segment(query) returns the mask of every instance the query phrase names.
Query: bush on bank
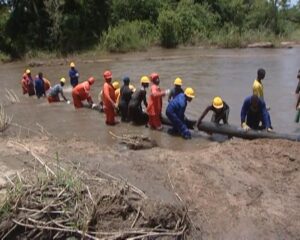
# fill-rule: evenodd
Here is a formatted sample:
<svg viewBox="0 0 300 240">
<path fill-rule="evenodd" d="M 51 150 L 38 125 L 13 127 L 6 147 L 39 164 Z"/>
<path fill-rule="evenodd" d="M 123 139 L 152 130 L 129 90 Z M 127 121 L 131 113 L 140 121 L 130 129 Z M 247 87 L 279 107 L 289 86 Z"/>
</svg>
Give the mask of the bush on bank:
<svg viewBox="0 0 300 240">
<path fill-rule="evenodd" d="M 121 22 L 115 27 L 110 27 L 106 33 L 104 34 L 102 39 L 100 43 L 100 48 L 107 50 L 111 52 L 120 52 L 137 51 L 144 50 L 150 46 L 155 40 L 157 34 L 154 25 L 147 21 L 134 21 L 130 22 L 126 20 L 125 22 Z"/>
</svg>

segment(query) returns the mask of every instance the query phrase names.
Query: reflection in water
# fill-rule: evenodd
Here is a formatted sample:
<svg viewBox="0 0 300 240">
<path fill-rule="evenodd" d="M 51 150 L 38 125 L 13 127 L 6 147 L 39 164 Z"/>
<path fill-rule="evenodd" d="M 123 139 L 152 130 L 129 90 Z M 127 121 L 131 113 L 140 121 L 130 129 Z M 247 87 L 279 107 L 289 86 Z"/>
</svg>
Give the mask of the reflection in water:
<svg viewBox="0 0 300 240">
<path fill-rule="evenodd" d="M 236 125 L 240 125 L 240 108 L 245 97 L 251 94 L 253 81 L 256 76 L 256 70 L 261 67 L 266 69 L 267 75 L 264 81 L 266 102 L 271 108 L 272 123 L 276 131 L 288 133 L 299 133 L 299 126 L 293 122 L 295 114 L 295 99 L 294 92 L 297 82 L 296 75 L 299 67 L 300 57 L 300 49 L 243 49 L 231 50 L 186 48 L 184 49 L 170 50 L 154 49 L 148 52 L 120 55 L 96 56 L 77 59 L 77 65 L 81 76 L 80 81 L 86 80 L 91 75 L 95 76 L 97 80 L 96 84 L 92 87 L 92 94 L 95 102 L 102 85 L 102 74 L 105 69 L 112 70 L 114 79 L 121 79 L 124 74 L 130 76 L 133 83 L 138 86 L 140 77 L 145 74 L 149 74 L 154 71 L 160 74 L 162 88 L 171 88 L 175 77 L 181 77 L 184 82 L 184 87 L 191 86 L 196 90 L 196 98 L 187 106 L 187 116 L 196 120 L 215 95 L 221 95 L 231 108 L 229 121 Z M 149 135 L 157 140 L 160 145 L 175 149 L 192 149 L 196 147 L 205 146 L 208 142 L 205 134 L 194 133 L 198 136 L 193 141 L 184 141 L 179 138 L 170 137 L 164 132 L 160 133 L 141 127 L 136 127 L 126 124 L 121 124 L 116 127 L 106 127 L 101 113 L 87 109 L 77 111 L 73 109 L 72 105 L 62 104 L 49 105 L 46 101 L 21 96 L 20 77 L 27 63 L 19 62 L 10 64 L 2 64 L 0 68 L 0 77 L 2 82 L 1 93 L 3 99 L 5 88 L 15 89 L 21 99 L 22 103 L 15 105 L 9 106 L 8 111 L 13 112 L 15 122 L 31 127 L 36 127 L 36 121 L 42 125 L 55 136 L 66 138 L 76 136 L 97 141 L 101 144 L 114 142 L 108 131 L 118 134 L 133 133 Z M 45 65 L 41 67 L 35 67 L 31 69 L 34 74 L 40 71 L 44 72 L 45 77 L 49 79 L 53 85 L 58 82 L 61 77 L 67 77 L 68 65 L 55 65 L 49 66 Z M 67 96 L 71 97 L 71 88 L 67 87 L 65 91 Z M 209 120 L 211 116 L 207 116 L 205 120 Z"/>
</svg>

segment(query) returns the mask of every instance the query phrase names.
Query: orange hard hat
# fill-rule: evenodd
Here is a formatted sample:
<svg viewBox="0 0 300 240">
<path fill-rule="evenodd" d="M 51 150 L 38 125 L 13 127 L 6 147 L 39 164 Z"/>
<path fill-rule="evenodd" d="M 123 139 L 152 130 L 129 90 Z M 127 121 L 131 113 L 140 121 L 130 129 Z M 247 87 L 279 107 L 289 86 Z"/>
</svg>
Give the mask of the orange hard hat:
<svg viewBox="0 0 300 240">
<path fill-rule="evenodd" d="M 112 74 L 111 71 L 107 71 L 109 70 L 105 71 L 103 75 L 105 80 L 111 79 L 112 78 Z"/>
<path fill-rule="evenodd" d="M 159 80 L 159 75 L 156 73 L 152 73 L 150 76 L 152 82 L 157 80 L 158 78 Z"/>
<path fill-rule="evenodd" d="M 94 77 L 90 77 L 88 80 L 88 81 L 90 85 L 94 84 L 95 80 L 95 78 Z"/>
</svg>

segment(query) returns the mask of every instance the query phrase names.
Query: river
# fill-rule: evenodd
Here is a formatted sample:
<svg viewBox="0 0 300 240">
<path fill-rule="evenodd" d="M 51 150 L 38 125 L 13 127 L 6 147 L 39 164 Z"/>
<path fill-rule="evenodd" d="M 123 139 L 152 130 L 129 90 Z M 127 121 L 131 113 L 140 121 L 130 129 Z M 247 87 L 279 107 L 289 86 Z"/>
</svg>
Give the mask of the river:
<svg viewBox="0 0 300 240">
<path fill-rule="evenodd" d="M 264 81 L 265 98 L 267 105 L 271 107 L 270 113 L 275 131 L 287 133 L 299 134 L 300 130 L 299 125 L 294 123 L 296 98 L 294 93 L 297 83 L 296 75 L 300 66 L 300 48 L 286 49 L 232 49 L 228 50 L 220 49 L 182 48 L 171 50 L 155 48 L 146 52 L 106 55 L 84 55 L 73 58 L 80 73 L 80 81 L 86 80 L 90 76 L 95 76 L 97 81 L 92 87 L 92 95 L 96 101 L 98 94 L 103 83 L 102 74 L 104 70 L 109 69 L 113 72 L 113 79 L 121 79 L 123 75 L 128 75 L 135 86 L 139 85 L 140 76 L 156 72 L 160 74 L 162 89 L 171 88 L 176 77 L 182 77 L 185 87 L 189 86 L 194 88 L 196 92 L 196 98 L 188 105 L 186 115 L 193 119 L 197 119 L 208 104 L 210 104 L 213 97 L 219 95 L 229 104 L 230 108 L 229 122 L 235 125 L 240 125 L 240 111 L 244 98 L 252 93 L 252 84 L 256 76 L 257 69 L 261 67 L 266 69 L 266 77 Z M 118 135 L 126 133 L 135 133 L 153 137 L 161 147 L 183 150 L 190 150 L 196 147 L 203 147 L 210 143 L 210 138 L 205 134 L 193 133 L 193 141 L 185 141 L 179 138 L 169 136 L 165 131 L 161 132 L 153 131 L 143 127 L 136 127 L 122 123 L 114 127 L 107 127 L 104 123 L 104 116 L 96 111 L 87 109 L 75 110 L 72 105 L 63 104 L 50 104 L 44 99 L 31 98 L 22 95 L 20 83 L 22 72 L 29 66 L 27 61 L 2 64 L 0 65 L 1 93 L 0 100 L 5 101 L 5 88 L 14 90 L 20 98 L 21 102 L 6 107 L 7 112 L 13 116 L 13 121 L 23 126 L 39 130 L 38 123 L 46 128 L 52 135 L 61 139 L 66 139 L 74 137 L 97 141 L 99 145 L 112 143 L 115 141 L 109 133 L 111 131 Z M 56 84 L 62 76 L 67 78 L 70 58 L 63 65 L 61 59 L 56 60 L 41 60 L 44 65 L 30 68 L 34 75 L 41 71 L 50 80 L 52 85 Z M 65 87 L 66 97 L 71 98 L 71 89 L 69 85 Z M 168 102 L 164 98 L 164 108 Z M 211 119 L 209 114 L 205 120 Z"/>
</svg>

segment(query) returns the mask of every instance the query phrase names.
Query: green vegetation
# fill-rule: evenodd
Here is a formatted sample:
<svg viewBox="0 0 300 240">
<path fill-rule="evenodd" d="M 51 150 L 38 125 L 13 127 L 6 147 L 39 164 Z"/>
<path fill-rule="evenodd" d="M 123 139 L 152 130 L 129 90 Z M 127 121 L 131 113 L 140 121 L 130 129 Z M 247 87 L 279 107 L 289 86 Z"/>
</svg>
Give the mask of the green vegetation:
<svg viewBox="0 0 300 240">
<path fill-rule="evenodd" d="M 254 41 L 270 41 L 275 42 L 281 39 L 298 40 L 300 25 L 300 0 L 296 6 L 291 6 L 289 0 L 145 0 L 105 0 L 101 1 L 93 0 L 34 0 L 30 1 L 0 0 L 0 46 L 1 58 L 6 55 L 15 58 L 31 55 L 36 52 L 54 52 L 60 54 L 66 54 L 94 49 L 98 46 L 102 49 L 114 52 L 123 52 L 135 50 L 143 50 L 153 45 L 160 45 L 168 48 L 175 47 L 180 44 L 187 45 L 196 44 L 226 47 L 243 47 Z"/>
</svg>

